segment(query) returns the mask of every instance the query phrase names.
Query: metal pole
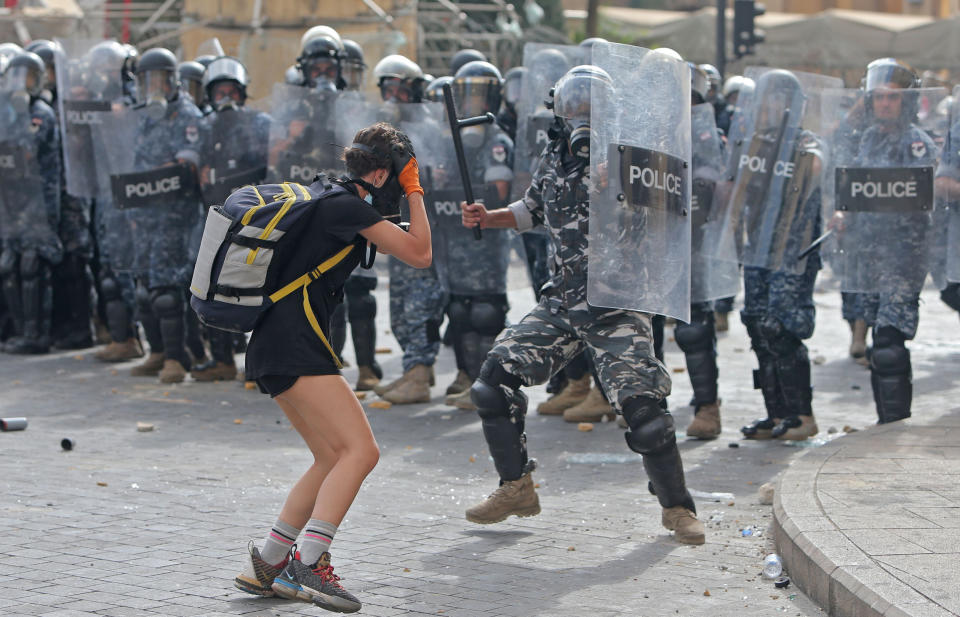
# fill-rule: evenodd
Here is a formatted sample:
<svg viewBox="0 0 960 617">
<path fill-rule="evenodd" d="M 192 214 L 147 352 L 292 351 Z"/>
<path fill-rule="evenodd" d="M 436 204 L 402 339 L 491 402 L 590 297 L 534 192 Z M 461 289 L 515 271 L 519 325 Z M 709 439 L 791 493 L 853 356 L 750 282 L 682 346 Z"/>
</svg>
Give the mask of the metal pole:
<svg viewBox="0 0 960 617">
<path fill-rule="evenodd" d="M 725 76 L 726 53 L 726 22 L 725 17 L 727 4 L 726 0 L 717 0 L 717 14 L 716 37 L 716 66 L 722 78 Z"/>
</svg>

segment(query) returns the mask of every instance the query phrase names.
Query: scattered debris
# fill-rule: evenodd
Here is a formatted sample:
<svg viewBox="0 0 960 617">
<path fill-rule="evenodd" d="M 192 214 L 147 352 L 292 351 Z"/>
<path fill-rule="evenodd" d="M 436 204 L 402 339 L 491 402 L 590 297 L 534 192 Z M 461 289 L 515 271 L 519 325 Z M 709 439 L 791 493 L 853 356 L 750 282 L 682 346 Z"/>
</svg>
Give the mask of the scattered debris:
<svg viewBox="0 0 960 617">
<path fill-rule="evenodd" d="M 705 589 L 703 593 L 704 596 L 709 597 L 711 596 L 711 593 L 709 589 Z"/>
<path fill-rule="evenodd" d="M 408 573 L 412 571 L 410 570 L 412 569 L 404 567 L 403 572 Z"/>
<path fill-rule="evenodd" d="M 367 393 L 365 392 L 355 392 L 356 397 L 360 400 L 365 400 Z"/>
<path fill-rule="evenodd" d="M 860 390 L 861 388 L 861 386 L 857 384 L 852 384 L 851 387 L 852 390 Z"/>
<path fill-rule="evenodd" d="M 5 431 L 3 432 L 24 430 L 27 428 L 28 422 L 25 417 L 13 417 L 11 418 L 0 418 L 0 430 Z"/>
<path fill-rule="evenodd" d="M 392 353 L 392 348 L 388 347 L 378 347 L 374 350 L 376 354 L 388 354 Z"/>
<path fill-rule="evenodd" d="M 370 403 L 370 407 L 381 409 L 388 409 L 393 405 L 389 401 L 380 400 Z"/>
<path fill-rule="evenodd" d="M 137 422 L 136 426 L 137 432 L 149 432 L 153 431 L 155 427 L 152 423 L 142 422 Z"/>
<path fill-rule="evenodd" d="M 686 371 L 685 367 L 675 367 L 671 370 L 675 373 L 682 373 Z"/>
<path fill-rule="evenodd" d="M 73 358 L 75 360 L 84 360 L 85 358 L 86 357 L 82 354 L 76 354 L 78 355 L 74 355 Z"/>
<path fill-rule="evenodd" d="M 770 553 L 764 558 L 762 572 L 763 577 L 767 579 L 777 579 L 783 574 L 783 565 L 780 556 L 774 553 Z"/>
<path fill-rule="evenodd" d="M 578 430 L 581 432 L 589 432 L 593 430 L 595 424 L 588 422 L 582 422 L 578 424 Z"/>
<path fill-rule="evenodd" d="M 692 497 L 709 500 L 715 502 L 727 502 L 735 499 L 734 493 L 718 492 L 707 492 L 690 489 L 689 491 Z"/>
<path fill-rule="evenodd" d="M 838 432 L 838 430 L 836 427 L 832 426 L 828 428 L 828 434 L 834 434 Z"/>
<path fill-rule="evenodd" d="M 787 588 L 790 584 L 790 578 L 785 576 L 777 579 L 774 583 L 775 587 L 780 589 Z"/>
<path fill-rule="evenodd" d="M 252 390 L 256 389 L 256 383 L 252 381 L 246 381 L 244 384 L 244 388 L 248 390 Z"/>
<path fill-rule="evenodd" d="M 243 419 L 239 418 L 237 418 L 234 420 L 234 424 L 241 425 L 239 424 L 243 424 Z"/>
<path fill-rule="evenodd" d="M 844 433 L 849 433 L 858 432 L 859 429 L 857 429 L 848 425 L 845 425 L 842 429 Z"/>
<path fill-rule="evenodd" d="M 571 546 L 570 546 L 566 549 L 569 551 L 574 551 L 576 550 L 575 547 Z"/>
<path fill-rule="evenodd" d="M 738 448 L 740 447 L 739 443 L 735 442 L 730 442 L 728 445 L 729 448 Z"/>
<path fill-rule="evenodd" d="M 822 365 L 826 363 L 826 358 L 822 355 L 818 355 L 813 358 L 813 363 L 817 365 Z"/>
<path fill-rule="evenodd" d="M 60 443 L 62 450 L 66 451 L 70 451 L 74 448 L 75 444 L 75 440 L 68 438 L 63 438 Z"/>
<path fill-rule="evenodd" d="M 106 487 L 108 486 L 107 482 L 102 481 L 98 481 L 97 480 L 96 485 L 102 487 Z"/>
<path fill-rule="evenodd" d="M 759 489 L 759 501 L 761 505 L 772 505 L 775 491 L 775 485 L 771 482 L 766 482 Z"/>
<path fill-rule="evenodd" d="M 475 456 L 471 455 L 468 460 L 469 460 L 470 463 L 474 463 L 476 460 Z"/>
</svg>

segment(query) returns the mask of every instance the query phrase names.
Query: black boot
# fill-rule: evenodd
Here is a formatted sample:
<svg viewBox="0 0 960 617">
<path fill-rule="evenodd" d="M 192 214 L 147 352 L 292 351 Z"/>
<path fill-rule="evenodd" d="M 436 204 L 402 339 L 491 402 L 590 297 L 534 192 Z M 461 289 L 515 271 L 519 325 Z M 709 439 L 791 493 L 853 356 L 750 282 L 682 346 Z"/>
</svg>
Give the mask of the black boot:
<svg viewBox="0 0 960 617">
<path fill-rule="evenodd" d="M 876 328 L 873 335 L 874 346 L 870 357 L 871 381 L 878 417 L 878 423 L 883 424 L 911 417 L 912 391 L 912 370 L 910 352 L 905 346 L 905 338 L 901 332 L 891 327 Z"/>
<path fill-rule="evenodd" d="M 20 266 L 21 296 L 23 315 L 23 336 L 7 345 L 5 349 L 8 353 L 19 354 L 41 354 L 49 352 L 52 305 L 52 293 L 49 265 L 32 251 L 21 255 Z"/>
</svg>

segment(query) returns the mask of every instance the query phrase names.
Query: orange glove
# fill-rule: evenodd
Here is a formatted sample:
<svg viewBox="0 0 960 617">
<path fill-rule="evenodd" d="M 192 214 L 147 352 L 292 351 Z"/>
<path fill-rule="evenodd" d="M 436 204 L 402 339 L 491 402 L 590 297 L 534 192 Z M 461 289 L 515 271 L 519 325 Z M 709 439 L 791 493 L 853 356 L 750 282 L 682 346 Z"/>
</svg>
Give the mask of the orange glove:
<svg viewBox="0 0 960 617">
<path fill-rule="evenodd" d="M 398 174 L 398 180 L 406 195 L 408 196 L 417 192 L 423 195 L 424 191 L 419 182 L 419 170 L 416 158 L 410 157 Z"/>
</svg>

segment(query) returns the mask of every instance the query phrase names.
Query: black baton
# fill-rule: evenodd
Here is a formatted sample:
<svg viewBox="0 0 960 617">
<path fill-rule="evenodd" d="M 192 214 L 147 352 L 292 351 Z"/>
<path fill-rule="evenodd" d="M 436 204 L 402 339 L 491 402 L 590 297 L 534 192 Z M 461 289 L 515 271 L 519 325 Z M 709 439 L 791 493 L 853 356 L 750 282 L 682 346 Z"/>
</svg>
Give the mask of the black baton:
<svg viewBox="0 0 960 617">
<path fill-rule="evenodd" d="M 828 238 L 834 233 L 834 229 L 830 229 L 825 233 L 812 242 L 803 252 L 798 255 L 797 260 L 799 261 L 807 257 L 815 250 Z"/>
<path fill-rule="evenodd" d="M 470 204 L 474 203 L 474 197 L 469 172 L 460 134 L 462 128 L 495 122 L 495 116 L 489 112 L 484 115 L 471 118 L 458 119 L 451 87 L 449 83 L 445 83 L 442 87 L 446 109 L 450 126 L 466 199 L 466 203 Z M 479 224 L 473 228 L 475 240 L 481 240 L 482 234 Z"/>
</svg>

